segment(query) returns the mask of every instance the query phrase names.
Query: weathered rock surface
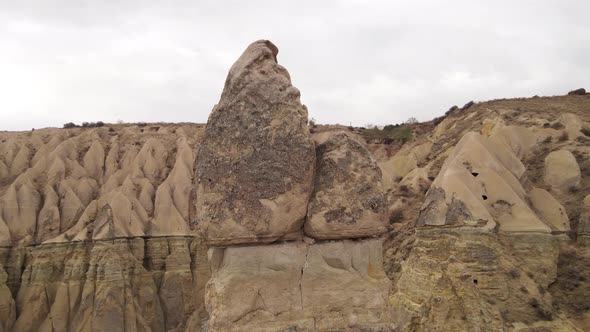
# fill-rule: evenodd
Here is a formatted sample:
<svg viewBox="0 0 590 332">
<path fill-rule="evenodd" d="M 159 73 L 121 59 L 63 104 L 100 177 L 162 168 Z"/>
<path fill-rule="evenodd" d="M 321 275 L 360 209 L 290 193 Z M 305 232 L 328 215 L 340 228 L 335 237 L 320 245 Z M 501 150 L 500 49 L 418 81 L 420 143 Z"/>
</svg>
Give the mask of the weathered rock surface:
<svg viewBox="0 0 590 332">
<path fill-rule="evenodd" d="M 539 215 L 553 231 L 566 232 L 570 230 L 570 224 L 567 212 L 563 206 L 547 191 L 539 188 L 534 188 L 530 191 L 529 195 L 533 208 L 537 211 Z"/>
<path fill-rule="evenodd" d="M 525 235 L 530 239 L 508 237 L 504 238 L 482 229 L 455 228 L 451 229 L 434 228 L 419 230 L 411 253 L 408 258 L 402 265 L 402 272 L 391 300 L 394 312 L 394 320 L 402 331 L 502 331 L 505 327 L 503 321 L 515 321 L 532 322 L 537 321 L 540 313 L 551 313 L 551 298 L 545 290 L 550 281 L 555 278 L 556 262 L 558 251 L 557 241 L 549 234 L 531 233 Z M 508 248 L 503 245 L 504 241 L 517 244 L 526 243 L 525 247 L 515 248 L 524 251 L 527 247 L 529 256 L 535 255 L 533 259 L 525 261 L 526 254 L 513 257 L 513 248 Z M 530 243 L 540 242 L 536 248 L 528 248 Z M 536 280 L 543 273 L 549 274 L 547 278 Z M 529 305 L 534 297 L 535 307 Z M 535 268 L 527 272 L 529 266 Z"/>
<path fill-rule="evenodd" d="M 578 224 L 577 229 L 578 243 L 579 243 L 585 246 L 590 247 L 590 194 L 583 199 L 582 205 L 582 210 Z"/>
<path fill-rule="evenodd" d="M 300 102 L 300 93 L 291 83 L 288 72 L 276 60 L 278 49 L 270 41 L 258 41 L 250 45 L 230 70 L 220 101 L 213 110 L 209 118 L 202 143 L 198 151 L 195 176 L 197 189 L 195 209 L 199 228 L 210 245 L 224 245 L 246 243 L 261 243 L 291 238 L 299 233 L 307 211 L 307 203 L 311 194 L 315 159 L 314 143 L 307 127 L 307 110 Z"/>
<path fill-rule="evenodd" d="M 206 318 L 204 307 L 204 287 L 209 277 L 205 248 L 195 238 L 157 238 L 145 240 L 137 238 L 128 240 L 98 241 L 91 244 L 82 242 L 44 245 L 26 250 L 26 260 L 19 260 L 15 252 L 2 251 L 2 264 L 8 264 L 8 285 L 15 295 L 16 309 L 10 303 L 12 297 L 6 285 L 0 284 L 1 301 L 4 305 L 0 307 L 0 321 L 6 327 L 13 323 L 13 331 L 183 331 L 191 315 L 197 315 L 199 322 Z"/>
<path fill-rule="evenodd" d="M 500 230 L 512 232 L 550 232 L 550 228 L 543 223 L 531 209 L 526 202 L 526 192 L 519 180 L 523 176 L 525 169 L 522 163 L 511 150 L 504 145 L 492 142 L 476 133 L 468 133 L 457 144 L 453 152 L 446 160 L 426 196 L 418 222 L 418 226 L 477 226 L 492 229 L 498 225 Z"/>
<path fill-rule="evenodd" d="M 1 264 L 0 265 L 0 331 L 11 331 L 15 320 L 16 320 L 16 308 L 14 300 L 7 285 L 8 276 Z"/>
<path fill-rule="evenodd" d="M 279 331 L 292 329 L 298 331 L 318 331 L 355 329 L 362 330 L 376 329 L 389 330 L 388 292 L 390 284 L 382 269 L 382 252 L 380 240 L 346 241 L 319 243 L 310 245 L 300 242 L 280 244 L 210 249 L 209 253 L 212 270 L 212 276 L 207 286 L 207 305 L 210 316 L 209 329 L 216 331 Z"/>
<path fill-rule="evenodd" d="M 0 245 L 54 243 L 140 236 L 184 236 L 194 234 L 189 227 L 189 197 L 195 157 L 192 151 L 197 144 L 197 135 L 190 137 L 185 132 L 197 133 L 200 129 L 198 125 L 174 126 L 174 133 L 159 135 L 151 131 L 151 127 L 96 128 L 87 130 L 75 129 L 62 130 L 52 129 L 43 129 L 30 133 L 20 133 L 9 136 L 0 143 L 0 154 L 3 164 L 10 168 L 19 169 L 20 173 L 4 173 L 0 179 Z"/>
<path fill-rule="evenodd" d="M 385 200 L 382 189 L 381 172 L 368 150 L 346 133 L 340 133 L 333 136 L 317 147 L 317 169 L 314 189 L 308 209 L 308 217 L 304 226 L 305 232 L 308 236 L 318 239 L 341 239 L 371 236 L 384 233 L 386 229 Z"/>
<path fill-rule="evenodd" d="M 553 188 L 560 190 L 567 190 L 571 188 L 575 188 L 580 182 L 581 178 L 581 171 L 574 155 L 569 150 L 557 150 L 559 151 L 554 151 L 547 155 L 545 159 L 545 182 Z"/>
</svg>

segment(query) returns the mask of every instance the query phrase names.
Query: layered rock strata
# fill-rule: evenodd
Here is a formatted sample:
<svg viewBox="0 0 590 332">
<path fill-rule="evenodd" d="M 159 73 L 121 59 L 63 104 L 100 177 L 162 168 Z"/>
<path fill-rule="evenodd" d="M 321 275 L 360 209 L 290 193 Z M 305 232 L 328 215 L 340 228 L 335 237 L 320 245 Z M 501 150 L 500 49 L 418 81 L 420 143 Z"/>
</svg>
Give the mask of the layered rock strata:
<svg viewBox="0 0 590 332">
<path fill-rule="evenodd" d="M 0 175 L 0 331 L 171 331 L 194 330 L 207 316 L 204 306 L 204 291 L 209 275 L 205 244 L 189 226 L 190 193 L 194 159 L 193 149 L 198 142 L 202 126 L 193 124 L 163 125 L 118 125 L 89 129 L 43 129 L 25 133 L 0 134 L 0 161 L 3 166 Z"/>
<path fill-rule="evenodd" d="M 346 240 L 333 242 L 318 243 L 310 245 L 303 242 L 294 242 L 261 246 L 217 248 L 210 250 L 210 262 L 213 271 L 211 280 L 207 286 L 207 308 L 210 314 L 209 329 L 216 331 L 242 331 L 246 330 L 267 331 L 280 331 L 290 328 L 299 331 L 343 330 L 353 328 L 382 328 L 387 331 L 391 327 L 388 300 L 390 284 L 382 269 L 382 249 L 380 240 L 367 240 L 357 241 Z"/>
<path fill-rule="evenodd" d="M 569 231 L 569 222 L 564 208 L 545 190 L 529 187 L 525 168 L 516 153 L 522 154 L 522 139 L 515 135 L 506 135 L 512 131 L 501 130 L 488 138 L 476 133 L 468 133 L 463 136 L 445 162 L 427 194 L 417 222 L 416 242 L 409 257 L 402 265 L 403 270 L 392 299 L 398 323 L 408 329 L 438 331 L 458 329 L 493 331 L 504 329 L 510 321 L 530 322 L 551 317 L 551 296 L 544 290 L 556 279 L 559 241 L 551 232 Z"/>
<path fill-rule="evenodd" d="M 8 269 L 8 282 L 0 289 L 7 297 L 2 296 L 2 301 L 8 301 L 0 313 L 6 331 L 181 331 L 193 324 L 198 326 L 207 316 L 204 306 L 204 288 L 209 275 L 206 258 L 206 250 L 198 241 L 191 238 L 157 238 L 147 239 L 135 238 L 103 241 L 50 244 L 25 249 L 20 254 L 16 248 L 2 251 L 2 262 Z M 16 265 L 18 255 L 24 255 L 25 265 Z M 14 297 L 14 303 L 9 302 Z"/>
</svg>

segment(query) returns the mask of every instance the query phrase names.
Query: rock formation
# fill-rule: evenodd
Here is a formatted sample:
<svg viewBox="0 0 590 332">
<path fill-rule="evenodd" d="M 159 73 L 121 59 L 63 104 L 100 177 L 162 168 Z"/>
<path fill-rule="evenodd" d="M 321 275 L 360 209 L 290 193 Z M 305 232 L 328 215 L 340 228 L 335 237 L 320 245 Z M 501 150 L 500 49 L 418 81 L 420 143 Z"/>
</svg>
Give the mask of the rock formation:
<svg viewBox="0 0 590 332">
<path fill-rule="evenodd" d="M 305 217 L 307 202 L 311 193 L 315 159 L 314 145 L 306 126 L 308 110 L 299 102 L 300 92 L 291 85 L 289 74 L 276 60 L 278 49 L 268 41 L 259 41 L 250 45 L 230 70 L 220 101 L 213 110 L 209 118 L 202 143 L 198 151 L 196 170 L 196 207 L 197 221 L 204 236 L 211 245 L 270 242 L 280 239 L 291 239 L 297 236 Z"/>
<path fill-rule="evenodd" d="M 382 269 L 381 240 L 325 242 L 301 241 L 304 232 L 315 239 L 341 239 L 367 237 L 385 232 L 384 199 L 381 187 L 381 172 L 367 150 L 347 134 L 335 134 L 317 148 L 318 165 L 314 182 L 315 146 L 306 125 L 307 112 L 299 102 L 299 91 L 291 86 L 288 72 L 276 62 L 277 48 L 268 41 L 257 41 L 249 46 L 229 72 L 220 102 L 211 113 L 197 157 L 196 174 L 196 206 L 197 222 L 208 245 L 212 276 L 207 286 L 206 303 L 209 315 L 208 330 L 213 331 L 275 331 L 292 329 L 306 331 L 358 328 L 390 328 L 388 293 L 390 283 Z M 291 242 L 263 245 L 276 240 L 296 240 Z M 313 199 L 309 201 L 314 181 Z"/>
<path fill-rule="evenodd" d="M 560 150 L 549 153 L 545 159 L 545 183 L 549 185 L 553 188 L 566 191 L 571 188 L 574 188 L 579 185 L 581 178 L 581 172 L 576 160 L 572 153 L 567 150 Z"/>
<path fill-rule="evenodd" d="M 305 232 L 308 236 L 318 239 L 334 239 L 364 237 L 381 234 L 386 231 L 385 201 L 381 183 L 381 172 L 372 156 L 361 144 L 345 133 L 340 133 L 333 136 L 317 147 L 317 168 L 314 189 L 308 211 L 308 218 L 305 224 Z"/>
</svg>

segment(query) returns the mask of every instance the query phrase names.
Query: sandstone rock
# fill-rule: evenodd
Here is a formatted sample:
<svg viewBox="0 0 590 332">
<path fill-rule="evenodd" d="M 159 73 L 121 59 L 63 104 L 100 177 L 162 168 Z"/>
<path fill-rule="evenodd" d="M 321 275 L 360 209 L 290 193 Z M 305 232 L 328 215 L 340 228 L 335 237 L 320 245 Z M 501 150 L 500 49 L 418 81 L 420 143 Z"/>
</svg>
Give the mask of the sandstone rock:
<svg viewBox="0 0 590 332">
<path fill-rule="evenodd" d="M 415 242 L 407 260 L 402 263 L 402 272 L 394 293 L 390 297 L 394 318 L 399 330 L 424 331 L 502 331 L 503 320 L 518 321 L 537 321 L 537 310 L 550 310 L 552 299 L 539 293 L 539 289 L 543 289 L 555 279 L 556 261 L 559 249 L 551 234 L 535 233 L 509 233 L 506 238 L 501 240 L 493 233 L 465 228 L 444 229 L 440 228 L 418 229 Z M 539 298 L 535 308 L 529 305 L 531 297 Z M 525 268 L 530 269 L 529 273 L 535 280 L 523 272 Z M 515 244 L 512 248 L 506 247 L 504 243 Z"/>
<path fill-rule="evenodd" d="M 432 181 L 428 177 L 428 168 L 416 168 L 406 175 L 399 184 L 401 189 L 402 186 L 415 193 L 422 193 L 426 191 L 430 186 Z"/>
<path fill-rule="evenodd" d="M 387 331 L 391 328 L 388 296 L 391 283 L 383 271 L 382 245 L 381 240 L 347 241 L 319 243 L 309 246 L 306 263 L 303 268 L 301 283 L 303 312 L 305 316 L 314 318 L 317 331 L 342 330 L 350 329 Z"/>
<path fill-rule="evenodd" d="M 529 193 L 532 205 L 546 223 L 553 231 L 566 232 L 570 230 L 569 218 L 565 209 L 550 193 L 545 190 L 538 188 L 533 188 Z"/>
<path fill-rule="evenodd" d="M 8 276 L 0 263 L 0 331 L 11 331 L 13 325 L 16 318 L 16 307 L 9 288 L 7 286 L 7 280 Z"/>
<path fill-rule="evenodd" d="M 314 190 L 308 208 L 308 217 L 304 226 L 305 232 L 308 236 L 318 239 L 340 239 L 372 236 L 386 231 L 385 201 L 381 185 L 381 172 L 372 156 L 362 145 L 344 132 L 333 136 L 317 147 L 317 168 Z"/>
<path fill-rule="evenodd" d="M 567 150 L 560 150 L 549 153 L 545 159 L 545 172 L 544 177 L 545 183 L 551 186 L 552 188 L 564 191 L 579 185 L 581 178 L 581 172 L 578 164 L 573 154 Z"/>
<path fill-rule="evenodd" d="M 16 299 L 17 316 L 12 330 L 19 331 L 184 331 L 190 317 L 196 326 L 204 319 L 204 286 L 209 276 L 207 272 L 206 251 L 190 239 L 178 238 L 157 238 L 144 240 L 140 238 L 70 244 L 66 243 L 37 246 L 28 253 L 23 269 L 22 281 Z M 0 325 L 9 322 L 11 294 L 3 291 L 1 272 L 0 274 Z"/>
<path fill-rule="evenodd" d="M 180 138 L 177 144 L 177 158 L 174 167 L 164 182 L 159 186 L 155 196 L 154 206 L 155 204 L 154 217 L 150 234 L 157 235 L 184 235 L 190 233 L 188 225 L 189 217 L 189 199 L 192 186 L 191 181 L 193 173 L 193 167 L 194 157 L 191 149 L 184 138 Z"/>
<path fill-rule="evenodd" d="M 522 163 L 506 145 L 495 143 L 476 133 L 467 133 L 457 144 L 452 154 L 448 157 L 428 192 L 417 222 L 417 226 L 439 226 L 448 225 L 461 226 L 465 225 L 480 226 L 492 229 L 498 224 L 501 230 L 512 232 L 539 232 L 546 233 L 551 230 L 535 215 L 526 202 L 526 193 L 519 180 L 525 171 Z"/>
<path fill-rule="evenodd" d="M 280 239 L 292 237 L 299 232 L 305 216 L 312 185 L 315 157 L 314 143 L 307 128 L 307 110 L 300 102 L 300 93 L 291 83 L 288 72 L 276 62 L 277 48 L 270 41 L 258 41 L 250 45 L 230 70 L 221 98 L 209 117 L 203 141 L 198 151 L 196 167 L 196 211 L 199 228 L 208 242 L 213 245 L 270 242 Z"/>
<path fill-rule="evenodd" d="M 577 137 L 585 135 L 581 131 L 583 127 L 583 124 L 581 120 L 577 115 L 570 113 L 565 113 L 560 116 L 560 122 L 565 126 L 565 130 L 570 140 L 575 140 Z"/>
<path fill-rule="evenodd" d="M 586 242 L 590 244 L 590 194 L 584 198 L 582 205 L 582 210 L 578 224 L 577 228 L 578 242 L 582 243 L 586 243 Z"/>
<path fill-rule="evenodd" d="M 493 130 L 490 137 L 490 140 L 498 144 L 504 144 L 520 159 L 524 157 L 536 144 L 536 138 L 532 131 L 528 128 L 517 126 L 503 126 L 502 128 Z"/>
<path fill-rule="evenodd" d="M 296 330 L 311 331 L 344 330 L 348 328 L 367 329 L 381 326 L 387 332 L 389 317 L 387 296 L 390 282 L 382 271 L 381 241 L 377 240 L 362 241 L 342 241 L 308 245 L 303 242 L 295 242 L 262 246 L 235 247 L 210 249 L 209 254 L 213 275 L 207 286 L 206 303 L 210 314 L 209 331 L 280 331 L 295 325 Z"/>
<path fill-rule="evenodd" d="M 383 175 L 383 185 L 385 190 L 390 189 L 404 177 L 413 170 L 417 167 L 418 161 L 415 155 L 406 150 L 400 151 L 389 160 L 383 161 L 378 163 Z"/>
<path fill-rule="evenodd" d="M 10 231 L 6 223 L 3 219 L 1 215 L 0 216 L 0 247 L 9 247 L 12 243 L 10 235 Z"/>
</svg>

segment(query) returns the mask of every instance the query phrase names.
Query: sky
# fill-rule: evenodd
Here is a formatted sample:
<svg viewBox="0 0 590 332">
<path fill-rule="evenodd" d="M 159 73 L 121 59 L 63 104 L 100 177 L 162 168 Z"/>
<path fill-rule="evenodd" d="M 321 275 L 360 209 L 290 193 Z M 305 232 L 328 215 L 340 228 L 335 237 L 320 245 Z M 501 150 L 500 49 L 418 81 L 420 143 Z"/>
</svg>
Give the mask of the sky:
<svg viewBox="0 0 590 332">
<path fill-rule="evenodd" d="M 301 99 L 317 123 L 336 123 L 359 126 L 401 123 L 410 117 L 426 121 L 443 114 L 450 106 L 491 99 L 540 95 L 561 95 L 580 87 L 590 88 L 590 0 L 458 1 L 454 0 L 380 1 L 343 0 L 339 1 L 300 1 L 114 0 L 20 0 L 0 2 L 0 130 L 27 130 L 45 127 L 60 127 L 67 122 L 205 122 L 213 106 L 218 102 L 228 70 L 250 42 L 267 38 L 279 47 L 278 61 L 290 72 L 293 84 L 301 91 Z"/>
</svg>

